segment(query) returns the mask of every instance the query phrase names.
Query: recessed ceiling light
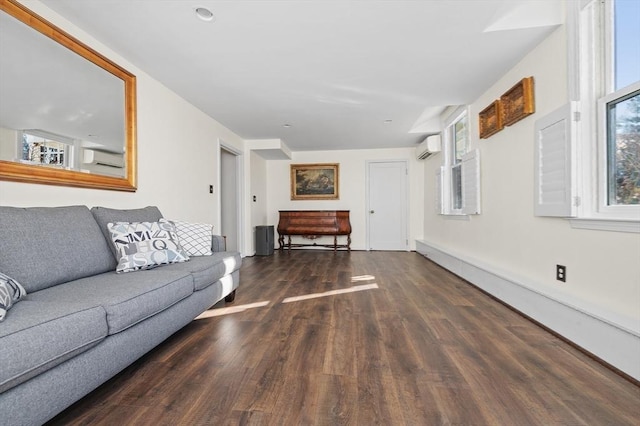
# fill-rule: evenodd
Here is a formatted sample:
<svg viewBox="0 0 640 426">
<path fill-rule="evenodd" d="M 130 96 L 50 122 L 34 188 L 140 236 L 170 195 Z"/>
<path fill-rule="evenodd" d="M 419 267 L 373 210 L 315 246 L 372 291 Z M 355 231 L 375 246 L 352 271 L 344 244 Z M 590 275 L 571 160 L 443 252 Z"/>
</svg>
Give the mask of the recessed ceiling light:
<svg viewBox="0 0 640 426">
<path fill-rule="evenodd" d="M 384 119 L 384 124 L 388 124 L 392 123 L 392 120 L 390 119 L 386 119 L 385 121 Z"/>
<path fill-rule="evenodd" d="M 286 128 L 290 128 L 293 126 L 290 124 L 283 124 L 283 127 Z"/>
<path fill-rule="evenodd" d="M 195 9 L 196 16 L 200 19 L 204 21 L 209 22 L 213 21 L 215 17 L 214 16 L 212 12 L 208 9 L 203 7 L 199 7 Z"/>
</svg>

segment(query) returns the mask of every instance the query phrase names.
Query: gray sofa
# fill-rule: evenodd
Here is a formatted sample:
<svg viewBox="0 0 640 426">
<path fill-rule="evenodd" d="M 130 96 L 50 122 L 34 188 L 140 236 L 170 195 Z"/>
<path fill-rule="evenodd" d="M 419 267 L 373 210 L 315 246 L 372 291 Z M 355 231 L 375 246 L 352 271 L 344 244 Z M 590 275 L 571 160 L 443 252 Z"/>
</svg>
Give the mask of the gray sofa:
<svg viewBox="0 0 640 426">
<path fill-rule="evenodd" d="M 107 229 L 107 222 L 156 222 L 163 216 L 156 207 L 131 210 L 119 210 L 96 207 L 90 210 L 85 205 L 48 208 L 26 208 L 0 207 L 0 271 L 21 283 L 27 291 L 27 296 L 12 307 L 0 325 L 0 424 L 13 425 L 42 424 L 115 375 L 220 300 L 233 301 L 239 281 L 240 253 L 223 251 L 223 239 L 214 235 L 211 256 L 193 257 L 188 261 L 135 272 L 116 273 L 116 259 Z"/>
</svg>

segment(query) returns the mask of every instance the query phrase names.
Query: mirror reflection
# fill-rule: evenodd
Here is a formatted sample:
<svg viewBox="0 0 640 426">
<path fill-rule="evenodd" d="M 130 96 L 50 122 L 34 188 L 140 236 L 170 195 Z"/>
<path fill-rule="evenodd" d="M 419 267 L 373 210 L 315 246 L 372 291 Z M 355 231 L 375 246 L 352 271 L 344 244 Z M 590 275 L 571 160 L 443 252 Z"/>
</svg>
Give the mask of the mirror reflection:
<svg viewBox="0 0 640 426">
<path fill-rule="evenodd" d="M 135 190 L 135 77 L 43 20 L 35 22 L 24 7 L 10 1 L 1 5 L 8 13 L 0 12 L 0 178 L 22 181 L 39 181 L 41 176 L 46 183 L 113 189 Z M 41 33 L 42 29 L 48 34 L 52 31 L 62 35 L 65 46 Z M 33 28 L 23 22 L 27 13 Z"/>
</svg>

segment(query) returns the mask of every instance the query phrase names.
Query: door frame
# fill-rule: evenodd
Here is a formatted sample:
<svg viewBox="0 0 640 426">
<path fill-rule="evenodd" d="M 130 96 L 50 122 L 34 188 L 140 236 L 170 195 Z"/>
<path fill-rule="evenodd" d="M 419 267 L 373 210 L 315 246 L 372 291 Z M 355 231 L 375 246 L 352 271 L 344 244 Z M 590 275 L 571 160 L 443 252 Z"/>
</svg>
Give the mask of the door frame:
<svg viewBox="0 0 640 426">
<path fill-rule="evenodd" d="M 237 228 L 237 238 L 238 250 L 244 257 L 245 253 L 245 224 L 244 197 L 244 152 L 233 146 L 218 138 L 217 175 L 217 188 L 218 186 L 217 196 L 218 212 L 217 229 L 222 231 L 222 182 L 221 151 L 224 150 L 235 156 L 236 178 L 236 211 L 238 216 L 236 224 Z"/>
<path fill-rule="evenodd" d="M 404 207 L 405 231 L 406 238 L 405 249 L 406 251 L 410 251 L 409 238 L 409 222 L 410 218 L 409 213 L 409 190 L 410 162 L 406 159 L 382 159 L 378 160 L 366 160 L 366 185 L 365 202 L 366 208 L 365 212 L 366 216 L 366 251 L 371 251 L 370 238 L 371 231 L 370 226 L 370 213 L 371 208 L 370 203 L 370 193 L 371 189 L 370 184 L 370 165 L 374 163 L 404 163 L 406 172 L 404 179 L 405 180 L 404 191 L 402 195 Z"/>
</svg>

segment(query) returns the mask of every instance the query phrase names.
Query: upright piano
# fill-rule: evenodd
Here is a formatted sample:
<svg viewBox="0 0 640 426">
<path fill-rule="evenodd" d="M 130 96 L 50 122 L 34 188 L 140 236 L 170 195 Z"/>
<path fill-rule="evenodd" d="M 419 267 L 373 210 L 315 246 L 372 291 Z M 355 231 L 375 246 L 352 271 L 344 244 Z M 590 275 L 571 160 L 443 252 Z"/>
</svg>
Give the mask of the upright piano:
<svg viewBox="0 0 640 426">
<path fill-rule="evenodd" d="M 333 248 L 334 252 L 339 248 L 345 248 L 350 252 L 351 236 L 351 227 L 348 210 L 281 210 L 279 213 L 279 220 L 277 231 L 279 235 L 278 240 L 280 250 L 283 250 L 286 245 L 289 250 L 293 247 L 315 246 Z M 291 236 L 301 236 L 314 242 L 306 244 L 292 244 L 291 240 Z M 319 244 L 313 241 L 322 236 L 334 236 L 333 244 Z M 338 244 L 338 236 L 346 236 L 346 244 Z M 285 235 L 288 241 L 285 243 Z"/>
</svg>

